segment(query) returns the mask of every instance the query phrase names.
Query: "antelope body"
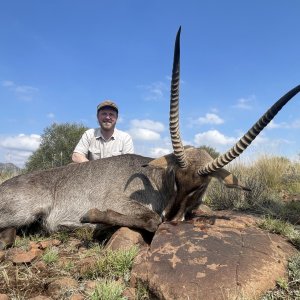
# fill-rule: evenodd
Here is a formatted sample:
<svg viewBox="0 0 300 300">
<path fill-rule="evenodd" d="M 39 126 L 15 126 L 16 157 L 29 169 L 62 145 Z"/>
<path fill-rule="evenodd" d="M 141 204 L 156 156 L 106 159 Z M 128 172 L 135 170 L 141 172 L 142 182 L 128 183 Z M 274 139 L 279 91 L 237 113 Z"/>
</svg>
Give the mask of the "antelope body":
<svg viewBox="0 0 300 300">
<path fill-rule="evenodd" d="M 228 187 L 239 188 L 245 190 L 250 190 L 240 184 L 235 176 L 223 168 L 227 164 L 243 152 L 260 132 L 274 117 L 281 108 L 294 96 L 300 91 L 300 85 L 294 88 L 275 103 L 252 127 L 233 148 L 214 160 L 206 151 L 191 147 L 187 148 L 182 145 L 179 130 L 179 87 L 180 29 L 176 37 L 172 75 L 170 109 L 170 132 L 174 153 L 155 159 L 132 154 L 128 154 L 79 164 L 73 164 L 58 168 L 21 175 L 6 181 L 0 186 L 0 249 L 13 242 L 15 235 L 15 229 L 39 220 L 47 231 L 54 231 L 62 227 L 77 227 L 85 223 L 98 223 L 139 228 L 154 232 L 162 221 L 184 220 L 186 214 L 198 206 L 212 177 L 219 179 Z"/>
</svg>

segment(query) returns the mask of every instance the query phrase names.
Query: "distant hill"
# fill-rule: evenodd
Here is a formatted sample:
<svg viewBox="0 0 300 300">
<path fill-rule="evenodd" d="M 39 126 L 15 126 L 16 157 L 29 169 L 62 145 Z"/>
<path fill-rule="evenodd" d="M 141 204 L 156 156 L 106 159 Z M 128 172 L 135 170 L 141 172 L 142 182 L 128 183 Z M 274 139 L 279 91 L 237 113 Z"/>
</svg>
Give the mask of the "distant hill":
<svg viewBox="0 0 300 300">
<path fill-rule="evenodd" d="M 16 174 L 20 172 L 21 170 L 21 169 L 12 163 L 0 163 L 0 173 L 6 172 L 9 173 Z"/>
</svg>

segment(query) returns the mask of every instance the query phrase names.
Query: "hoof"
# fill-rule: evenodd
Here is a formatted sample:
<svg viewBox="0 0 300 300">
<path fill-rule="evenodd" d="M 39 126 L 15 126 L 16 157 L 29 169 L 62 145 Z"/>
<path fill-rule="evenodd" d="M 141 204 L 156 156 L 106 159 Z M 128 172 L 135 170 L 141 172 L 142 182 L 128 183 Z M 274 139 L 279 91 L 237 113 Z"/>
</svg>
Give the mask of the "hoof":
<svg viewBox="0 0 300 300">
<path fill-rule="evenodd" d="M 10 247 L 14 244 L 16 237 L 16 229 L 11 227 L 12 228 L 7 228 L 1 231 L 0 232 L 0 249 L 4 249 Z"/>
<path fill-rule="evenodd" d="M 83 223 L 90 223 L 89 213 L 88 215 L 88 213 L 84 215 L 80 218 L 80 222 Z"/>
</svg>

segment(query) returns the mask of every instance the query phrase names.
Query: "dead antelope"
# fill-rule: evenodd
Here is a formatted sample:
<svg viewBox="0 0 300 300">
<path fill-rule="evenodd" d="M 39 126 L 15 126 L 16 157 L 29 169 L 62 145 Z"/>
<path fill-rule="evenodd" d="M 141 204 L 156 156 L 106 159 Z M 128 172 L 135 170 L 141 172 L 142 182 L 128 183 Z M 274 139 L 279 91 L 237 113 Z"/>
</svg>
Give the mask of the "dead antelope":
<svg viewBox="0 0 300 300">
<path fill-rule="evenodd" d="M 176 36 L 171 86 L 170 109 L 170 133 L 174 152 L 168 155 L 156 159 L 130 154 L 113 157 L 36 172 L 18 176 L 4 182 L 0 187 L 0 247 L 4 247 L 13 242 L 15 235 L 15 229 L 39 220 L 47 231 L 56 231 L 61 227 L 77 227 L 84 223 L 98 223 L 139 228 L 154 232 L 162 221 L 184 220 L 185 215 L 200 204 L 203 195 L 212 177 L 216 178 L 223 182 L 227 187 L 249 190 L 240 183 L 236 177 L 223 168 L 245 150 L 260 132 L 289 100 L 299 92 L 300 86 L 294 88 L 276 102 L 237 143 L 234 147 L 216 159 L 212 158 L 206 151 L 192 147 L 184 148 L 180 137 L 179 124 L 180 34 L 180 28 Z"/>
</svg>

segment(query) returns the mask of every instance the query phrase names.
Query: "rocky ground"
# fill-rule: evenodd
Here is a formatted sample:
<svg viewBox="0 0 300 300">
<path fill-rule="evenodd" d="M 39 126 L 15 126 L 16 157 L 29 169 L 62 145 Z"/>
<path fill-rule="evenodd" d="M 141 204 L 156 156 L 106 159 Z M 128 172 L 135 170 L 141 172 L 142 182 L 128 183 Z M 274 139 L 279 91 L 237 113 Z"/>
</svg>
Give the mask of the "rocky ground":
<svg viewBox="0 0 300 300">
<path fill-rule="evenodd" d="M 69 235 L 68 233 L 59 234 L 54 237 L 48 237 L 34 236 L 30 239 L 27 237 L 17 237 L 16 246 L 7 250 L 0 251 L 0 299 L 70 299 L 74 300 L 87 299 L 95 299 L 95 288 L 99 280 L 94 272 L 97 261 L 100 255 L 105 251 L 103 247 L 96 243 L 92 243 L 91 239 L 79 238 L 74 234 Z M 135 299 L 132 295 L 135 291 L 127 287 L 123 293 L 130 299 Z M 114 276 L 115 280 L 122 281 L 122 285 L 127 285 L 122 277 Z"/>
<path fill-rule="evenodd" d="M 254 286 L 257 291 L 273 288 L 278 277 L 284 275 L 288 257 L 294 252 L 291 245 L 280 237 L 257 228 L 257 217 L 230 211 L 211 212 L 201 211 L 201 216 L 187 222 L 162 224 L 155 235 L 150 248 L 148 245 L 153 238 L 125 228 L 119 229 L 114 235 L 102 236 L 101 242 L 93 240 L 92 229 L 85 228 L 71 232 L 61 232 L 51 236 L 32 234 L 19 232 L 14 247 L 0 251 L 0 300 L 47 299 L 92 299 L 181 299 L 182 286 L 189 287 L 190 296 L 194 284 L 202 295 L 214 286 L 205 299 L 219 299 L 219 294 L 211 298 L 221 281 L 225 288 L 235 287 L 251 293 Z M 101 298 L 96 288 L 107 275 L 123 288 L 121 294 L 115 298 Z M 137 252 L 131 254 L 131 262 L 123 269 L 124 261 L 120 261 L 113 265 L 119 258 L 109 255 L 121 248 L 129 251 L 134 245 L 138 245 L 140 251 L 132 272 L 130 274 L 131 263 Z M 144 287 L 137 284 L 138 279 L 146 283 L 156 295 L 152 294 Z M 268 286 L 261 286 L 271 278 Z M 174 290 L 180 297 L 174 298 Z M 98 260 L 104 257 L 108 260 Z M 264 274 L 266 279 L 261 280 Z M 110 241 L 104 246 L 106 240 Z"/>
</svg>

